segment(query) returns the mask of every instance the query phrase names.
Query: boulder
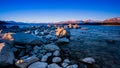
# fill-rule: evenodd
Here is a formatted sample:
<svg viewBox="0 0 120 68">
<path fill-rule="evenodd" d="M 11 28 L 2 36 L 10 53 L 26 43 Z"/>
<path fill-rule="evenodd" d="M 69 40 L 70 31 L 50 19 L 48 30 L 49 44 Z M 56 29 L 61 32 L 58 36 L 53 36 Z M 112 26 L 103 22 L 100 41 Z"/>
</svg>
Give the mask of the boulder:
<svg viewBox="0 0 120 68">
<path fill-rule="evenodd" d="M 78 68 L 78 65 L 76 64 L 72 65 L 70 65 L 65 68 Z"/>
<path fill-rule="evenodd" d="M 55 63 L 51 63 L 53 64 L 49 64 L 48 67 L 49 68 L 63 68 L 61 67 Z"/>
<path fill-rule="evenodd" d="M 81 60 L 84 61 L 82 62 L 89 63 L 90 64 L 95 63 L 95 59 L 94 59 L 91 57 L 87 57 Z"/>
<path fill-rule="evenodd" d="M 46 68 L 48 64 L 49 63 L 43 62 L 36 62 L 32 64 L 27 68 Z"/>
<path fill-rule="evenodd" d="M 60 51 L 58 50 L 57 50 L 53 52 L 53 56 L 59 56 L 60 55 Z"/>
<path fill-rule="evenodd" d="M 43 48 L 46 50 L 51 51 L 60 50 L 60 49 L 57 45 L 51 44 L 47 44 L 46 46 L 45 44 Z"/>
<path fill-rule="evenodd" d="M 32 56 L 25 59 L 19 60 L 14 64 L 18 67 L 21 68 L 27 68 L 27 66 L 39 60 L 40 59 L 34 56 Z"/>
<path fill-rule="evenodd" d="M 7 40 L 12 41 L 17 44 L 23 44 L 36 45 L 41 45 L 42 43 L 42 39 L 37 37 L 30 34 L 20 33 L 5 33 L 4 35 L 3 33 L 2 39 L 3 39 Z"/>
<path fill-rule="evenodd" d="M 62 61 L 63 60 L 59 57 L 54 57 L 52 60 L 52 62 L 58 63 Z"/>
<path fill-rule="evenodd" d="M 10 47 L 10 46 L 5 43 L 0 43 L 0 67 L 9 66 L 7 65 L 12 65 L 13 63 L 14 58 L 15 60 L 14 55 Z"/>
<path fill-rule="evenodd" d="M 13 41 L 17 44 L 22 44 L 35 45 L 41 45 L 42 44 L 41 40 L 43 40 L 30 34 L 21 33 L 17 33 L 15 34 L 11 34 L 11 35 L 14 40 Z"/>
<path fill-rule="evenodd" d="M 61 27 L 62 28 L 58 27 L 56 30 L 56 36 L 59 37 L 68 37 L 66 38 L 70 39 L 70 30 L 67 28 L 65 29 Z"/>
</svg>

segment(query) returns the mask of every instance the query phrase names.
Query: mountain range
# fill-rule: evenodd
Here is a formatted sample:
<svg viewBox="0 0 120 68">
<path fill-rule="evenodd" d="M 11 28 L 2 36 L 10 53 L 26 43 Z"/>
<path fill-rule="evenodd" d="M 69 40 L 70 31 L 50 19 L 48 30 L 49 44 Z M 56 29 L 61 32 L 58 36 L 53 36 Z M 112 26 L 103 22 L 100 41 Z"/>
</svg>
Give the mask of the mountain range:
<svg viewBox="0 0 120 68">
<path fill-rule="evenodd" d="M 114 17 L 116 18 L 112 18 L 101 21 L 91 20 L 74 20 L 68 21 L 64 21 L 53 23 L 51 24 L 74 24 L 87 25 L 120 25 L 120 17 Z M 34 24 L 36 23 L 26 23 L 22 22 L 8 21 L 0 21 L 0 24 L 6 24 L 10 25 L 8 24 L 13 25 L 21 25 L 30 24 Z M 41 24 L 42 23 L 38 23 L 36 24 Z M 43 22 L 42 24 L 44 24 Z"/>
</svg>

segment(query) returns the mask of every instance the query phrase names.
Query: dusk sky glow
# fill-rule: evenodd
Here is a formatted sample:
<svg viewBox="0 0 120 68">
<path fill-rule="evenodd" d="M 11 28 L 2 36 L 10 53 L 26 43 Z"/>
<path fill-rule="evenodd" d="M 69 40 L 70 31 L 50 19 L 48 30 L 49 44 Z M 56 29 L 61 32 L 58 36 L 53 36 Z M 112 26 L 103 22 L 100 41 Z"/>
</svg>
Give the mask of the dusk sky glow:
<svg viewBox="0 0 120 68">
<path fill-rule="evenodd" d="M 119 17 L 120 17 L 120 0 L 0 0 L 0 20 L 10 21 L 10 20 L 22 22 L 40 22 L 56 22 L 60 21 L 75 20 L 84 20 L 88 19 L 99 20 L 104 20 L 108 18 Z"/>
</svg>

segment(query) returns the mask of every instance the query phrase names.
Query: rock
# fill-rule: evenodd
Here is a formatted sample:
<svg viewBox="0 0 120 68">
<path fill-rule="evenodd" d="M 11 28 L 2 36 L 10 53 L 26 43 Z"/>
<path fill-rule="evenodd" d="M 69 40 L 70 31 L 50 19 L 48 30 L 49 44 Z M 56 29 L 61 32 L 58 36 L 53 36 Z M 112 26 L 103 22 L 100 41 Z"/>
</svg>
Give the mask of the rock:
<svg viewBox="0 0 120 68">
<path fill-rule="evenodd" d="M 12 37 L 14 42 L 17 44 L 22 44 L 35 45 L 41 45 L 42 44 L 41 40 L 43 40 L 30 34 L 21 33 L 17 33 L 15 34 L 11 34 Z"/>
<path fill-rule="evenodd" d="M 57 40 L 57 37 L 56 36 L 48 35 L 47 34 L 46 39 L 49 40 L 53 41 Z"/>
<path fill-rule="evenodd" d="M 10 46 L 5 43 L 0 43 L 0 67 L 9 66 L 7 65 L 12 65 L 13 63 L 14 58 L 15 60 L 14 55 L 10 47 L 8 47 Z"/>
<path fill-rule="evenodd" d="M 63 68 L 61 67 L 55 63 L 51 63 L 53 64 L 49 64 L 48 67 L 49 68 Z"/>
<path fill-rule="evenodd" d="M 30 64 L 35 62 L 39 60 L 37 57 L 33 56 L 29 57 L 27 59 L 19 60 L 15 63 L 16 66 L 22 68 L 27 68 L 28 64 L 29 66 Z"/>
<path fill-rule="evenodd" d="M 82 59 L 82 61 L 90 64 L 95 63 L 95 59 L 94 59 L 90 57 L 85 57 L 87 58 Z"/>
<path fill-rule="evenodd" d="M 66 38 L 70 39 L 70 31 L 67 27 L 66 29 L 58 27 L 56 30 L 56 36 L 59 37 L 68 37 Z"/>
<path fill-rule="evenodd" d="M 53 62 L 57 63 L 62 61 L 63 60 L 59 57 L 55 57 L 52 59 L 52 63 Z"/>
<path fill-rule="evenodd" d="M 69 39 L 65 38 L 61 38 L 57 40 L 57 43 L 69 43 Z"/>
<path fill-rule="evenodd" d="M 68 66 L 70 64 L 66 63 L 62 63 L 62 67 L 64 67 L 64 68 Z"/>
<path fill-rule="evenodd" d="M 54 51 L 53 56 L 59 56 L 60 55 L 60 51 L 59 50 L 55 50 L 57 51 Z"/>
<path fill-rule="evenodd" d="M 76 64 L 72 65 L 70 65 L 65 68 L 78 68 L 78 65 Z"/>
<path fill-rule="evenodd" d="M 43 62 L 47 61 L 48 57 L 47 55 L 44 55 L 41 60 Z"/>
<path fill-rule="evenodd" d="M 66 63 L 70 63 L 70 60 L 68 59 L 66 59 L 62 62 Z"/>
<path fill-rule="evenodd" d="M 46 68 L 48 64 L 49 63 L 43 62 L 36 62 L 32 64 L 27 68 Z"/>
<path fill-rule="evenodd" d="M 44 49 L 48 50 L 49 51 L 61 50 L 60 49 L 57 45 L 51 44 L 47 44 L 49 45 L 44 45 Z"/>
<path fill-rule="evenodd" d="M 51 55 L 52 57 L 52 53 L 46 53 L 46 55 L 50 57 Z"/>
</svg>

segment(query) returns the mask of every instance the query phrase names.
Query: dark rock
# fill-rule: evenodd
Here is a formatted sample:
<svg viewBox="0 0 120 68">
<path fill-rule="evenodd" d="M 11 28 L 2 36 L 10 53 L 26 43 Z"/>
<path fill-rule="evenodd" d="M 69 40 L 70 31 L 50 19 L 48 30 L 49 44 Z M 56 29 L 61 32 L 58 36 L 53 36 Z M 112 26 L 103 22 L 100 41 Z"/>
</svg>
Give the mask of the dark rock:
<svg viewBox="0 0 120 68">
<path fill-rule="evenodd" d="M 9 45 L 8 45 L 4 43 L 0 43 L 0 67 L 11 65 L 13 65 L 14 55 Z"/>
</svg>

